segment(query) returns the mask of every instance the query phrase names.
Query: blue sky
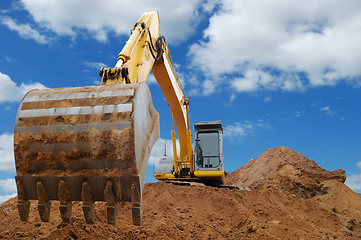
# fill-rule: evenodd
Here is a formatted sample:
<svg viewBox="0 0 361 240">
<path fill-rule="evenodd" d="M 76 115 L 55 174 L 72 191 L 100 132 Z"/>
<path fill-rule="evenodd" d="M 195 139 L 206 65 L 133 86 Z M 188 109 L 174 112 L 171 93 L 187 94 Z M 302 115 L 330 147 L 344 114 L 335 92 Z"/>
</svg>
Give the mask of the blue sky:
<svg viewBox="0 0 361 240">
<path fill-rule="evenodd" d="M 0 110 L 1 118 L 0 133 L 0 203 L 16 193 L 14 181 L 15 170 L 13 156 L 12 137 L 16 112 L 23 95 L 32 88 L 99 85 L 98 69 L 103 66 L 112 67 L 116 62 L 116 57 L 128 38 L 131 28 L 143 12 L 150 9 L 159 9 L 161 32 L 167 39 L 178 74 L 190 99 L 191 121 L 224 120 L 224 162 L 226 171 L 233 171 L 269 148 L 282 145 L 293 149 L 315 161 L 326 170 L 345 169 L 348 177 L 347 185 L 355 191 L 361 192 L 361 111 L 359 105 L 361 98 L 361 2 L 356 0 L 334 1 L 329 0 L 313 1 L 280 0 L 262 1 L 215 0 L 201 1 L 193 0 L 175 1 L 163 0 L 105 1 L 65 0 L 61 1 L 9 0 L 0 2 Z M 154 104 L 161 116 L 161 142 L 156 145 L 150 159 L 146 180 L 153 181 L 151 164 L 161 155 L 164 139 L 170 139 L 170 127 L 169 110 L 161 92 L 151 76 L 149 82 Z"/>
</svg>

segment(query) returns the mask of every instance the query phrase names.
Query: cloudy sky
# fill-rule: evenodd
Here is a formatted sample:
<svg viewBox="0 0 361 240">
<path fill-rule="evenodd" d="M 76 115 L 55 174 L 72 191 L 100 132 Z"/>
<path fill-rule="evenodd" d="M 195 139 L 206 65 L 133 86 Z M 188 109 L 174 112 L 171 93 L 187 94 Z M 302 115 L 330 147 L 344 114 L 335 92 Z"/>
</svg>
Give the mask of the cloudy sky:
<svg viewBox="0 0 361 240">
<path fill-rule="evenodd" d="M 232 171 L 259 155 L 269 148 L 281 145 L 294 149 L 328 170 L 345 169 L 348 177 L 347 186 L 361 193 L 361 110 L 359 106 L 361 98 L 361 1 L 357 0 L 306 0 L 302 1 L 288 0 L 210 0 L 206 1 L 192 0 L 135 0 L 131 1 L 111 0 L 5 0 L 0 2 L 0 112 L 2 116 L 0 127 L 0 202 L 14 196 L 16 191 L 14 181 L 15 172 L 12 141 L 15 115 L 20 101 L 27 91 L 34 88 L 50 88 L 95 85 L 99 84 L 98 69 L 105 66 L 111 67 L 115 64 L 117 55 L 129 36 L 131 28 L 143 12 L 150 9 L 159 9 L 161 32 L 167 39 L 177 71 L 190 98 L 191 121 L 224 120 L 224 155 L 226 171 Z M 150 79 L 149 83 L 155 106 L 161 115 L 161 138 L 170 139 L 169 109 L 158 86 Z M 155 146 L 149 165 L 161 155 L 165 140 Z M 153 181 L 151 165 L 147 173 L 146 181 Z"/>
</svg>

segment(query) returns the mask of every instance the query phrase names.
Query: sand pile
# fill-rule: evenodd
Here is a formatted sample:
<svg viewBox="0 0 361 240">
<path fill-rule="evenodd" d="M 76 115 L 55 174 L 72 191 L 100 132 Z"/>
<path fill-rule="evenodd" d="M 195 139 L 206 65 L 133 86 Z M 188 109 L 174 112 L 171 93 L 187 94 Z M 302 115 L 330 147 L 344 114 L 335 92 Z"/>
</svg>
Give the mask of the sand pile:
<svg viewBox="0 0 361 240">
<path fill-rule="evenodd" d="M 281 146 L 274 148 L 268 149 L 261 155 L 255 159 L 252 159 L 246 164 L 235 171 L 227 175 L 226 184 L 233 185 L 241 187 L 254 188 L 268 181 L 282 176 L 286 178 L 290 178 L 294 180 L 298 177 L 302 178 L 304 181 L 307 178 L 313 178 L 315 183 L 329 179 L 338 179 L 343 182 L 346 180 L 346 175 L 344 170 L 328 171 L 320 167 L 313 161 L 307 158 L 294 150 Z"/>
<path fill-rule="evenodd" d="M 250 190 L 229 189 L 217 188 L 201 185 L 181 186 L 163 182 L 145 184 L 143 200 L 144 208 L 143 224 L 139 227 L 132 226 L 130 212 L 131 206 L 127 204 L 120 206 L 116 226 L 106 224 L 106 210 L 104 204 L 100 203 L 96 204 L 96 213 L 95 224 L 91 225 L 86 224 L 83 217 L 80 203 L 73 203 L 73 216 L 71 224 L 63 224 L 56 204 L 54 202 L 49 223 L 44 223 L 39 220 L 35 200 L 31 205 L 29 221 L 25 223 L 21 222 L 17 213 L 15 197 L 0 205 L 0 239 L 7 239 L 361 239 L 361 194 L 357 194 L 344 185 L 345 175 L 343 169 L 330 172 L 321 168 L 315 163 L 293 150 L 283 147 L 277 147 L 266 151 L 256 159 L 251 160 L 246 164 L 227 176 L 226 183 L 249 188 Z"/>
</svg>

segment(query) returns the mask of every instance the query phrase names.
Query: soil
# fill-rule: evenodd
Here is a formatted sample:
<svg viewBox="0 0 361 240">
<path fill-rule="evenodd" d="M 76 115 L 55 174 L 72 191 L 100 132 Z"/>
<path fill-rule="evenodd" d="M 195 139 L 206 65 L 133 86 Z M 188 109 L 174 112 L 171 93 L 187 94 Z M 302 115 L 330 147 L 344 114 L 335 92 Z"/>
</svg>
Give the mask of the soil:
<svg viewBox="0 0 361 240">
<path fill-rule="evenodd" d="M 249 161 L 246 165 L 227 175 L 226 184 L 240 187 L 240 189 L 217 188 L 200 184 L 193 184 L 189 186 L 174 185 L 166 182 L 147 183 L 144 188 L 143 202 L 144 210 L 142 225 L 138 227 L 132 225 L 131 216 L 131 204 L 127 203 L 119 206 L 116 224 L 111 226 L 106 223 L 106 203 L 96 202 L 95 224 L 86 224 L 84 219 L 80 202 L 73 202 L 73 211 L 71 224 L 62 223 L 57 202 L 52 203 L 51 218 L 49 223 L 41 223 L 37 210 L 36 201 L 31 201 L 29 222 L 21 222 L 16 207 L 17 199 L 13 198 L 0 205 L 0 239 L 7 239 L 361 239 L 361 195 L 350 190 L 344 183 L 346 178 L 344 170 L 329 171 L 322 169 L 313 161 L 308 159 L 292 149 L 280 146 L 275 148 L 269 149 L 257 158 Z"/>
</svg>

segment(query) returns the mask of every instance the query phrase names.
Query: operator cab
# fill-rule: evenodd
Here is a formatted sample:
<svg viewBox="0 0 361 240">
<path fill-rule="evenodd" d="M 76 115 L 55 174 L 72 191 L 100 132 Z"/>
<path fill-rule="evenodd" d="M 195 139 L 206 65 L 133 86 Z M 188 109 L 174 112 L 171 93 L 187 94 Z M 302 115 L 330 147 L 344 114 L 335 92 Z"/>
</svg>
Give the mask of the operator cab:
<svg viewBox="0 0 361 240">
<path fill-rule="evenodd" d="M 211 121 L 209 122 L 200 122 L 194 123 L 195 134 L 194 153 L 194 175 L 197 177 L 208 178 L 214 180 L 218 178 L 221 183 L 224 177 L 223 158 L 223 134 L 222 121 Z"/>
<path fill-rule="evenodd" d="M 174 175 L 174 166 L 173 157 L 164 156 L 154 167 L 154 177 L 159 180 L 168 180 L 172 179 L 179 180 L 192 180 L 203 182 L 208 184 L 217 185 L 223 184 L 224 177 L 223 156 L 223 134 L 222 121 L 213 121 L 209 122 L 200 122 L 194 123 L 194 130 L 193 159 L 193 172 L 188 175 L 190 168 L 183 168 L 180 175 Z"/>
</svg>

